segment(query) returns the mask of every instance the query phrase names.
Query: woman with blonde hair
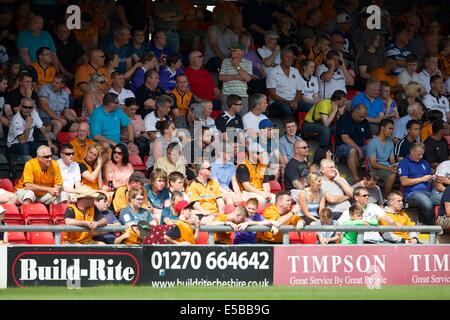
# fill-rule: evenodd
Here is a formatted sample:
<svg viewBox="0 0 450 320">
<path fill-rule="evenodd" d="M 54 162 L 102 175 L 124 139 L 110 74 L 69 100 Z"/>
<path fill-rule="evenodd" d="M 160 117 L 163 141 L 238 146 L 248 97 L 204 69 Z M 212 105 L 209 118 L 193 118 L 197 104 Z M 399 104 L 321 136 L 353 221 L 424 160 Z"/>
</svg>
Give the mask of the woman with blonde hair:
<svg viewBox="0 0 450 320">
<path fill-rule="evenodd" d="M 316 221 L 320 219 L 319 212 L 325 207 L 326 197 L 326 193 L 321 191 L 322 179 L 320 175 L 313 173 L 309 173 L 307 177 L 306 176 L 307 187 L 299 191 L 298 196 L 298 202 L 301 209 L 298 213 L 305 220 L 306 224 L 310 224 L 311 222 Z"/>
<path fill-rule="evenodd" d="M 82 180 L 81 179 L 82 184 L 90 187 L 96 190 L 99 190 L 103 188 L 102 173 L 101 175 L 103 164 L 103 155 L 102 157 L 103 150 L 102 146 L 98 144 L 93 144 L 88 148 L 83 160 L 79 163 Z"/>
<path fill-rule="evenodd" d="M 106 81 L 105 77 L 101 74 L 93 74 L 90 79 L 88 85 L 88 91 L 85 95 L 83 99 L 82 106 L 82 118 L 88 118 L 95 109 L 103 103 L 103 99 L 105 94 L 105 85 Z"/>
<path fill-rule="evenodd" d="M 400 117 L 402 117 L 406 115 L 408 106 L 416 102 L 423 106 L 421 99 L 421 98 L 425 93 L 425 91 L 422 85 L 416 82 L 411 82 L 405 86 L 404 94 L 407 97 L 400 102 L 398 109 Z"/>
</svg>

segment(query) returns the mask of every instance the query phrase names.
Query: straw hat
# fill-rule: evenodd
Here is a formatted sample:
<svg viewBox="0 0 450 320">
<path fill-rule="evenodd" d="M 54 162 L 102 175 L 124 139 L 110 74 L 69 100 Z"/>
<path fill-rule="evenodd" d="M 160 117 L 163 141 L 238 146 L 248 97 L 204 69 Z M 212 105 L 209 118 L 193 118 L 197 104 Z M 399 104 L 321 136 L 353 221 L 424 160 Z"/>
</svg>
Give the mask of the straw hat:
<svg viewBox="0 0 450 320">
<path fill-rule="evenodd" d="M 76 190 L 76 195 L 77 199 L 86 198 L 97 198 L 102 192 L 98 190 L 95 190 L 87 186 L 84 186 L 84 185 L 77 189 Z"/>
</svg>

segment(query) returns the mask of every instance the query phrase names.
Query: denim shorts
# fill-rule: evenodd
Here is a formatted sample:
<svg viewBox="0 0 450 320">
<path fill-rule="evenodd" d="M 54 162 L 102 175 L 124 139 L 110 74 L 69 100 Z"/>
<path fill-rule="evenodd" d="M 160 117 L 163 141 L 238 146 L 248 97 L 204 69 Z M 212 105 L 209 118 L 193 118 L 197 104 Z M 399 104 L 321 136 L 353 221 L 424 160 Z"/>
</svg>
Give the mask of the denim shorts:
<svg viewBox="0 0 450 320">
<path fill-rule="evenodd" d="M 339 145 L 336 150 L 336 156 L 340 158 L 347 158 L 351 149 L 355 148 L 354 147 L 346 144 L 341 144 L 343 145 Z M 365 146 L 360 147 L 363 152 L 365 157 L 367 157 L 367 145 L 363 145 Z"/>
</svg>

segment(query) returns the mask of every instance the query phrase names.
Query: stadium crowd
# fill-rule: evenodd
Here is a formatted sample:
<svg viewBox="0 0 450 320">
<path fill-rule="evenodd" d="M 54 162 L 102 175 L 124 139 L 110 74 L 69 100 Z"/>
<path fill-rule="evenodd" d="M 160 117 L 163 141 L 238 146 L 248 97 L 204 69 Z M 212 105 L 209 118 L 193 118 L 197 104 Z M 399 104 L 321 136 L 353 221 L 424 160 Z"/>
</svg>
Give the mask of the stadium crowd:
<svg viewBox="0 0 450 320">
<path fill-rule="evenodd" d="M 399 15 L 391 15 L 383 6 L 383 0 L 364 1 L 346 0 L 338 5 L 329 0 L 276 1 L 218 1 L 212 12 L 187 0 L 125 1 L 0 1 L 0 134 L 7 174 L 0 187 L 0 203 L 22 207 L 37 202 L 49 207 L 65 203 L 64 224 L 90 227 L 91 232 L 65 233 L 65 243 L 138 244 L 155 230 L 163 230 L 162 242 L 196 244 L 200 225 L 230 225 L 235 232 L 216 233 L 217 243 L 282 243 L 281 225 L 334 225 L 440 225 L 447 233 L 450 229 L 450 167 L 449 146 L 450 44 L 448 21 L 439 20 L 439 0 L 409 1 Z M 366 243 L 420 243 L 419 234 L 365 232 Z M 318 232 L 316 243 L 356 243 L 356 232 Z M 371 3 L 381 6 L 381 29 L 370 30 L 366 9 Z M 81 7 L 81 29 L 69 30 L 67 7 L 73 3 Z M 108 225 L 128 225 L 128 229 L 121 235 L 99 233 L 95 228 Z M 267 225 L 271 232 L 246 232 L 248 225 Z M 8 225 L 8 210 L 0 206 L 0 220 Z M 418 209 L 418 216 L 411 219 L 405 205 Z M 16 177 L 11 173 L 23 164 Z M 340 174 L 339 166 L 350 174 Z"/>
</svg>

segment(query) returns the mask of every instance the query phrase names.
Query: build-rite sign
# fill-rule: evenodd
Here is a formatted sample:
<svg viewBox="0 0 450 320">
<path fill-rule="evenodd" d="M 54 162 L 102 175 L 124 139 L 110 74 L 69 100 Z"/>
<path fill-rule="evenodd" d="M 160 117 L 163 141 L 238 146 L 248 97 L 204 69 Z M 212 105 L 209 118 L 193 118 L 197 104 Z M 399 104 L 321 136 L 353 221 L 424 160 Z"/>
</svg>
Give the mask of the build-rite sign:
<svg viewBox="0 0 450 320">
<path fill-rule="evenodd" d="M 23 287 L 39 285 L 48 285 L 65 286 L 75 288 L 90 286 L 114 284 L 126 284 L 134 286 L 140 281 L 142 270 L 140 264 L 142 253 L 142 248 L 112 247 L 70 246 L 56 247 L 37 247 L 27 246 L 19 247 L 13 246 L 8 248 L 8 287 Z"/>
<path fill-rule="evenodd" d="M 366 245 L 362 246 L 354 245 L 331 245 L 327 246 L 280 246 L 274 248 L 274 285 L 306 286 L 338 286 L 361 285 L 373 286 L 392 285 L 450 285 L 450 267 L 449 263 L 450 245 L 437 245 L 433 246 L 421 245 L 410 246 L 406 245 Z"/>
<path fill-rule="evenodd" d="M 142 263 L 145 269 L 142 281 L 155 287 L 191 286 L 231 286 L 235 287 L 258 286 L 267 286 L 273 284 L 273 246 L 200 246 L 164 246 L 144 246 Z"/>
</svg>

